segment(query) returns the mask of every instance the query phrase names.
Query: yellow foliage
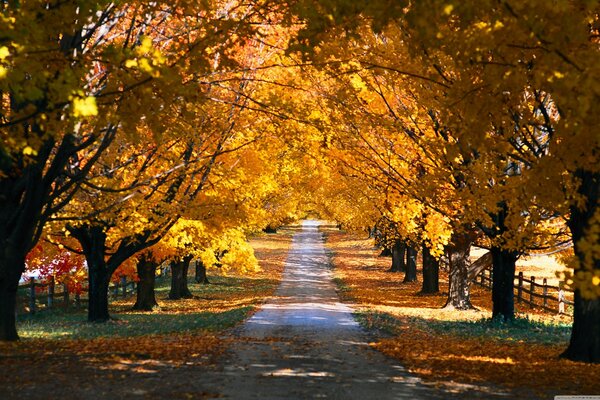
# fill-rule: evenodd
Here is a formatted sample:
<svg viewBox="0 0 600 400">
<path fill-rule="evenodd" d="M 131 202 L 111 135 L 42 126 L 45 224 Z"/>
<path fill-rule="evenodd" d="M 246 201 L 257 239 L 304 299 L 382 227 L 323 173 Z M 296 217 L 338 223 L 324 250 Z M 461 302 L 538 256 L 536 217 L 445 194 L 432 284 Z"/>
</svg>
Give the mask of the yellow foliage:
<svg viewBox="0 0 600 400">
<path fill-rule="evenodd" d="M 73 109 L 72 113 L 74 117 L 79 118 L 83 118 L 98 115 L 98 109 L 96 103 L 96 98 L 92 96 L 86 97 L 74 97 L 72 100 L 72 105 Z"/>
</svg>

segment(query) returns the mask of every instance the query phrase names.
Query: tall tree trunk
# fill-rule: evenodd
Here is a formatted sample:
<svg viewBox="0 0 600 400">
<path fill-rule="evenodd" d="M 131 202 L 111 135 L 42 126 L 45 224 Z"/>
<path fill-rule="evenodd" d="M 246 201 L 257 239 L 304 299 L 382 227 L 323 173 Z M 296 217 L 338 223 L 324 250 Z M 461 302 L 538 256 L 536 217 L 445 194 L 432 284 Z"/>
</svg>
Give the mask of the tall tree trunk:
<svg viewBox="0 0 600 400">
<path fill-rule="evenodd" d="M 447 249 L 449 264 L 449 284 L 447 304 L 443 307 L 461 310 L 472 309 L 473 307 L 470 301 L 470 285 L 468 279 L 468 273 L 470 249 L 472 241 L 470 233 L 460 233 L 453 235 L 451 242 Z"/>
<path fill-rule="evenodd" d="M 145 253 L 140 256 L 136 267 L 139 280 L 137 287 L 136 302 L 133 307 L 134 310 L 151 311 L 158 306 L 155 295 L 155 287 L 156 269 L 159 263 L 153 258 L 151 254 Z"/>
<path fill-rule="evenodd" d="M 406 246 L 404 242 L 400 240 L 396 240 L 392 247 L 392 263 L 391 268 L 387 271 L 392 272 L 405 272 L 405 258 Z"/>
<path fill-rule="evenodd" d="M 80 243 L 85 256 L 88 269 L 88 321 L 93 322 L 107 322 L 110 318 L 108 308 L 108 288 L 113 270 L 106 264 L 105 255 L 106 233 L 103 227 L 98 225 L 85 225 L 78 227 L 68 227 L 69 231 Z"/>
<path fill-rule="evenodd" d="M 65 163 L 68 159 L 65 154 L 72 149 L 70 135 L 64 138 L 60 146 L 55 147 L 55 138 L 47 137 L 37 124 L 22 124 L 23 129 L 30 130 L 31 138 L 38 137 L 41 141 L 37 156 L 26 162 L 22 152 L 10 152 L 9 149 L 0 148 L 0 341 L 14 341 L 19 339 L 16 327 L 15 313 L 18 285 L 25 268 L 25 260 L 28 253 L 36 244 L 49 215 L 44 214 L 44 210 L 52 205 L 49 195 L 51 192 L 61 190 L 70 185 L 70 182 L 62 185 L 56 182 L 56 177 L 62 174 Z M 11 106 L 15 112 L 25 108 L 27 104 L 16 105 L 11 94 Z M 47 163 L 51 158 L 54 167 L 49 169 Z"/>
<path fill-rule="evenodd" d="M 187 282 L 187 278 L 188 274 L 189 264 L 192 258 L 191 256 L 186 256 L 181 260 L 172 262 L 171 266 L 172 274 L 171 289 L 169 295 L 169 299 L 174 300 L 185 298 L 192 298 L 193 296 L 189 290 Z"/>
<path fill-rule="evenodd" d="M 411 246 L 406 246 L 406 271 L 405 276 L 403 282 L 406 283 L 413 282 L 417 281 L 417 269 L 416 265 L 417 251 Z"/>
<path fill-rule="evenodd" d="M 429 248 L 423 243 L 422 249 L 423 267 L 423 282 L 421 292 L 425 294 L 438 293 L 439 291 L 439 262 L 436 258 L 432 256 Z"/>
<path fill-rule="evenodd" d="M 89 259 L 85 258 L 88 260 L 88 275 L 89 279 L 88 286 L 88 321 L 93 322 L 107 322 L 110 318 L 108 307 L 108 289 L 111 275 L 108 272 L 103 261 L 100 263 L 90 264 Z"/>
<path fill-rule="evenodd" d="M 382 251 L 380 252 L 379 257 L 391 257 L 392 255 L 392 251 L 391 249 L 387 247 L 383 247 Z"/>
<path fill-rule="evenodd" d="M 561 356 L 569 360 L 600 363 L 600 298 L 586 299 L 582 297 L 580 291 L 576 288 L 574 299 L 574 317 L 569 346 Z M 572 205 L 568 225 L 572 235 L 575 253 L 580 264 L 575 273 L 582 269 L 594 273 L 600 271 L 600 259 L 596 258 L 586 265 L 585 254 L 581 245 L 593 217 L 599 212 L 600 190 L 600 174 L 582 170 L 578 170 L 575 175 L 582 181 L 578 191 L 585 201 L 585 205 L 580 209 Z"/>
<path fill-rule="evenodd" d="M 210 284 L 210 283 L 207 277 L 207 273 L 206 266 L 201 260 L 197 259 L 196 261 L 195 268 L 195 280 L 197 283 L 206 284 Z"/>
<path fill-rule="evenodd" d="M 491 246 L 491 252 L 493 261 L 492 274 L 493 278 L 492 283 L 492 300 L 493 304 L 492 317 L 500 316 L 505 321 L 509 321 L 514 319 L 514 284 L 515 266 L 518 256 L 518 252 L 503 249 L 497 246 Z"/>
<path fill-rule="evenodd" d="M 4 257 L 0 261 L 7 264 L 0 267 L 3 272 L 0 276 L 0 340 L 5 341 L 11 341 L 18 340 L 19 338 L 16 328 L 15 314 L 17 293 L 19 282 L 22 274 L 25 268 L 25 255 L 20 255 L 18 251 L 14 251 L 14 249 L 6 248 Z"/>
</svg>

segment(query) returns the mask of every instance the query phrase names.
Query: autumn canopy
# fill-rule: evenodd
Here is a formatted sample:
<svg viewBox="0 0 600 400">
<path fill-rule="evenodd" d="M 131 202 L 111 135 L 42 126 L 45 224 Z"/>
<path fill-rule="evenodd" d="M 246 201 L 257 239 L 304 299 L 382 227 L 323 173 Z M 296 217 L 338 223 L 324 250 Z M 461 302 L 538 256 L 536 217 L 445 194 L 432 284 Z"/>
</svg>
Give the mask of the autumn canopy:
<svg viewBox="0 0 600 400">
<path fill-rule="evenodd" d="M 473 244 L 490 250 L 494 278 L 493 315 L 506 321 L 514 318 L 513 285 L 516 260 L 525 253 L 560 252 L 566 267 L 561 279 L 576 292 L 571 342 L 563 355 L 570 359 L 600 363 L 600 113 L 596 108 L 600 102 L 600 4 L 596 1 L 474 1 L 292 0 L 128 2 L 74 1 L 4 1 L 0 15 L 0 340 L 16 340 L 15 313 L 16 290 L 24 272 L 61 259 L 74 285 L 86 279 L 89 290 L 89 321 L 105 321 L 109 318 L 107 296 L 109 281 L 123 275 L 136 275 L 147 288 L 135 306 L 149 310 L 155 305 L 152 282 L 157 265 L 169 259 L 185 274 L 192 260 L 198 265 L 253 271 L 257 266 L 245 239 L 251 232 L 278 227 L 313 211 L 349 230 L 370 231 L 393 254 L 422 251 L 428 282 L 434 289 L 439 263 L 448 264 L 451 278 L 447 307 L 469 309 L 470 249 Z M 172 295 L 185 295 L 185 284 Z"/>
</svg>

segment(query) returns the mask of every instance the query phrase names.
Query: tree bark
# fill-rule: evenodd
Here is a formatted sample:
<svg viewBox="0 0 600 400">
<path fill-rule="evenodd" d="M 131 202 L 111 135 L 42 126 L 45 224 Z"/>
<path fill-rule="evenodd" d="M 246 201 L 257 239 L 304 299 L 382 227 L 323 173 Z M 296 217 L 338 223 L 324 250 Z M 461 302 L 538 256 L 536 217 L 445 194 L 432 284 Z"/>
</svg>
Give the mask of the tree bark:
<svg viewBox="0 0 600 400">
<path fill-rule="evenodd" d="M 413 282 L 417 281 L 417 269 L 416 265 L 417 251 L 411 246 L 406 246 L 406 271 L 405 276 L 403 282 L 406 283 Z"/>
<path fill-rule="evenodd" d="M 57 182 L 57 177 L 63 175 L 65 166 L 69 159 L 67 153 L 73 151 L 72 136 L 67 134 L 58 145 L 53 137 L 41 139 L 45 135 L 37 124 L 23 124 L 24 129 L 31 129 L 32 138 L 37 135 L 42 143 L 38 150 L 37 156 L 26 162 L 21 152 L 16 153 L 10 152 L 6 149 L 0 149 L 0 341 L 13 341 L 19 339 L 16 329 L 15 313 L 18 285 L 25 268 L 25 260 L 28 253 L 36 244 L 50 214 L 44 212 L 54 204 L 51 194 L 57 191 L 67 190 L 77 184 L 75 180 L 64 183 Z M 19 110 L 23 107 L 12 104 L 14 110 Z M 48 168 L 48 160 L 52 160 L 52 168 Z"/>
<path fill-rule="evenodd" d="M 210 283 L 207 277 L 207 272 L 205 264 L 200 260 L 196 260 L 195 271 L 195 280 L 197 283 L 204 284 L 210 284 Z"/>
<path fill-rule="evenodd" d="M 88 322 L 107 322 L 110 318 L 108 307 L 108 288 L 111 276 L 122 263 L 136 253 L 147 248 L 156 243 L 160 238 L 149 239 L 150 231 L 122 240 L 116 250 L 107 258 L 106 242 L 107 238 L 106 230 L 108 226 L 101 224 L 85 224 L 75 227 L 67 225 L 67 228 L 73 237 L 78 240 L 85 256 L 88 269 L 89 302 L 88 313 Z"/>
<path fill-rule="evenodd" d="M 155 287 L 156 269 L 158 265 L 158 262 L 152 258 L 151 254 L 143 253 L 139 259 L 136 267 L 139 280 L 137 287 L 136 302 L 133 307 L 134 310 L 151 311 L 158 306 L 155 295 Z"/>
<path fill-rule="evenodd" d="M 83 225 L 79 227 L 67 227 L 75 239 L 77 239 L 81 245 L 85 256 L 88 269 L 88 321 L 93 322 L 107 322 L 110 318 L 108 308 L 108 288 L 111 276 L 116 268 L 110 268 L 107 264 L 105 258 L 105 248 L 107 236 L 103 227 L 98 225 Z"/>
<path fill-rule="evenodd" d="M 178 300 L 184 298 L 192 298 L 193 296 L 189 290 L 187 280 L 189 266 L 192 256 L 186 256 L 181 260 L 172 262 L 171 267 L 172 272 L 172 276 L 171 287 L 169 295 L 169 299 L 174 300 Z"/>
<path fill-rule="evenodd" d="M 88 287 L 88 321 L 93 322 L 107 322 L 110 318 L 108 307 L 108 290 L 111 274 L 109 274 L 105 266 L 101 265 L 105 263 L 91 264 L 88 262 L 88 274 L 89 280 Z"/>
<path fill-rule="evenodd" d="M 460 310 L 465 310 L 474 308 L 470 301 L 470 285 L 468 279 L 468 273 L 470 249 L 472 241 L 470 233 L 459 233 L 452 236 L 451 243 L 447 249 L 449 264 L 449 283 L 448 298 L 444 308 L 450 308 Z"/>
<path fill-rule="evenodd" d="M 423 267 L 423 282 L 422 286 L 421 293 L 426 294 L 439 293 L 439 262 L 436 258 L 432 256 L 430 251 L 428 247 L 424 244 L 422 247 Z"/>
<path fill-rule="evenodd" d="M 390 248 L 386 247 L 384 247 L 381 252 L 380 251 L 379 257 L 390 257 L 392 256 L 392 252 Z"/>
<path fill-rule="evenodd" d="M 392 263 L 391 268 L 387 271 L 392 272 L 405 272 L 405 258 L 406 246 L 402 240 L 396 240 L 392 247 Z"/>
<path fill-rule="evenodd" d="M 600 362 L 600 298 L 590 299 L 584 299 L 576 288 L 574 299 L 574 317 L 569 346 L 561 356 L 570 360 L 596 363 Z M 580 245 L 594 215 L 598 212 L 600 196 L 600 173 L 594 173 L 583 170 L 578 170 L 575 176 L 582 181 L 578 191 L 585 201 L 585 205 L 581 209 L 572 205 L 569 219 L 567 222 L 573 238 L 574 250 L 580 265 L 584 265 L 585 254 Z M 600 259 L 593 259 L 591 266 L 592 272 L 600 270 Z"/>
<path fill-rule="evenodd" d="M 518 253 L 514 251 L 506 250 L 496 246 L 492 246 L 491 251 L 493 261 L 492 272 L 493 279 L 492 282 L 492 301 L 493 303 L 492 318 L 499 316 L 505 321 L 509 321 L 514 320 L 514 285 L 515 265 L 518 258 Z"/>
<path fill-rule="evenodd" d="M 0 271 L 4 271 L 0 277 L 0 340 L 5 341 L 14 341 L 19 339 L 16 327 L 15 315 L 16 305 L 16 300 L 18 287 L 21 276 L 25 268 L 25 255 L 20 256 L 18 251 L 13 251 L 10 249 L 5 249 L 6 256 L 2 258 L 2 262 L 8 264 L 0 266 Z"/>
</svg>

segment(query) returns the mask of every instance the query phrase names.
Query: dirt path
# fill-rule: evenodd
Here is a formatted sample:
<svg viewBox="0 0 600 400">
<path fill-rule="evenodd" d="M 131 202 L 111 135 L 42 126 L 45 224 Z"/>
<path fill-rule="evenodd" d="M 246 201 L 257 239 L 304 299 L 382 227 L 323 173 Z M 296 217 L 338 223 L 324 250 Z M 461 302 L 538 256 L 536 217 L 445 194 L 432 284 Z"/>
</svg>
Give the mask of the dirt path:
<svg viewBox="0 0 600 400">
<path fill-rule="evenodd" d="M 266 304 L 235 333 L 237 342 L 232 348 L 227 361 L 218 373 L 217 386 L 212 391 L 233 399 L 299 399 L 316 398 L 339 399 L 382 399 L 449 398 L 452 394 L 422 384 L 392 360 L 368 347 L 366 335 L 354 320 L 349 307 L 339 302 L 334 286 L 327 256 L 317 221 L 305 221 L 301 231 L 294 236 L 282 282 L 273 300 Z M 480 394 L 469 391 L 469 398 Z"/>
</svg>

